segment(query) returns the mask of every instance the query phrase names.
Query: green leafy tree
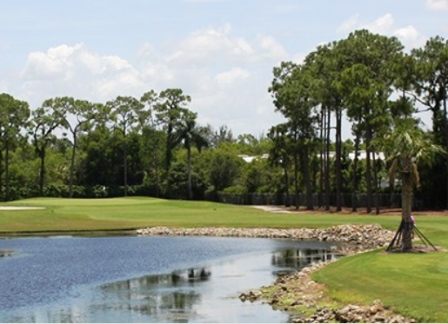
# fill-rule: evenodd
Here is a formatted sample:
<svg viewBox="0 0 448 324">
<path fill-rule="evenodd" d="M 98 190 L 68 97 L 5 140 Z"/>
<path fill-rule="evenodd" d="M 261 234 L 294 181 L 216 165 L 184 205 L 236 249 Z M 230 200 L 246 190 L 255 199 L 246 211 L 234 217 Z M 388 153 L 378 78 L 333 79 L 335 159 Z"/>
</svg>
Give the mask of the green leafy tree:
<svg viewBox="0 0 448 324">
<path fill-rule="evenodd" d="M 42 106 L 33 111 L 32 115 L 33 119 L 32 122 L 33 131 L 32 133 L 35 150 L 40 160 L 40 178 L 39 182 L 40 194 L 42 197 L 44 194 L 45 172 L 46 174 L 45 164 L 46 150 L 50 143 L 55 141 L 54 130 L 64 124 L 65 120 L 65 113 L 59 106 L 55 104 L 53 100 L 50 99 L 43 102 Z"/>
<path fill-rule="evenodd" d="M 441 154 L 445 153 L 444 148 L 433 143 L 433 140 L 418 127 L 417 121 L 411 118 L 399 119 L 395 121 L 395 127 L 385 135 L 382 145 L 384 151 L 387 155 L 387 159 L 392 162 L 389 173 L 393 177 L 397 168 L 401 171 L 402 193 L 402 247 L 403 251 L 410 251 L 412 248 L 412 237 L 413 223 L 411 219 L 413 189 L 414 185 L 420 186 L 420 179 L 418 169 L 418 164 L 421 163 L 431 164 L 436 154 Z"/>
<path fill-rule="evenodd" d="M 70 132 L 72 137 L 72 149 L 69 182 L 69 197 L 73 198 L 73 188 L 76 154 L 78 147 L 78 138 L 81 133 L 89 129 L 93 120 L 98 119 L 99 114 L 98 113 L 101 109 L 101 105 L 91 103 L 85 100 L 76 100 L 71 97 L 59 97 L 47 100 L 49 104 L 63 112 L 62 126 Z"/>
<path fill-rule="evenodd" d="M 145 107 L 140 101 L 135 98 L 131 97 L 126 97 L 118 96 L 115 100 L 109 101 L 106 105 L 110 108 L 113 119 L 115 123 L 115 129 L 119 130 L 123 135 L 123 172 L 124 196 L 126 197 L 128 193 L 128 150 L 127 135 L 130 131 L 135 125 L 138 120 L 139 113 Z"/>
<path fill-rule="evenodd" d="M 176 145 L 174 136 L 176 123 L 179 121 L 181 116 L 187 110 L 186 106 L 191 100 L 191 96 L 185 95 L 181 89 L 168 89 L 161 92 L 159 96 L 159 102 L 155 105 L 156 115 L 159 120 L 163 124 L 167 134 L 165 165 L 165 171 L 168 173 L 172 160 L 172 151 Z"/>
<path fill-rule="evenodd" d="M 286 207 L 290 207 L 289 196 L 289 182 L 288 169 L 291 163 L 290 154 L 291 145 L 289 144 L 290 139 L 288 136 L 288 124 L 280 124 L 271 128 L 267 136 L 272 140 L 273 144 L 269 153 L 269 160 L 272 165 L 280 165 L 283 171 L 284 183 L 285 203 Z"/>
<path fill-rule="evenodd" d="M 205 147 L 209 145 L 200 126 L 198 126 L 196 122 L 197 114 L 190 111 L 186 110 L 182 116 L 176 128 L 176 132 L 174 135 L 174 139 L 175 143 L 182 143 L 187 150 L 188 166 L 188 197 L 191 201 L 193 199 L 192 180 L 192 174 L 191 151 L 192 147 L 196 146 L 200 152 L 203 147 Z"/>
<path fill-rule="evenodd" d="M 288 120 L 288 127 L 291 140 L 295 173 L 296 208 L 298 209 L 298 174 L 299 164 L 298 157 L 300 156 L 306 194 L 306 206 L 309 211 L 313 209 L 312 189 L 310 173 L 310 155 L 315 153 L 313 149 L 316 136 L 315 131 L 315 125 L 317 121 L 317 116 L 314 109 L 316 105 L 312 92 L 313 86 L 313 80 L 307 68 L 290 62 L 283 62 L 280 67 L 274 69 L 274 79 L 269 90 L 272 94 L 274 98 L 274 103 L 276 110 L 282 113 Z"/>
<path fill-rule="evenodd" d="M 0 144 L 2 144 L 5 149 L 5 200 L 10 200 L 10 153 L 12 146 L 19 140 L 21 130 L 22 130 L 27 126 L 30 113 L 28 103 L 15 99 L 11 95 L 3 93 L 4 94 L 0 94 Z M 0 194 L 1 192 L 1 180 L 0 182 Z M 0 179 L 1 177 L 1 171 L 0 173 Z"/>
<path fill-rule="evenodd" d="M 448 91 L 448 41 L 438 35 L 428 40 L 423 48 L 412 50 L 412 56 L 415 62 L 414 95 L 415 99 L 425 106 L 432 112 L 433 132 L 437 143 L 444 146 L 448 151 L 448 113 L 447 109 Z M 445 202 L 445 208 L 448 208 L 448 156 L 445 156 L 445 161 L 439 160 L 434 167 L 436 176 L 432 180 L 432 186 L 428 189 L 436 192 L 445 192 L 445 197 L 441 199 Z M 445 173 L 445 188 L 439 186 L 439 181 L 441 173 Z"/>
<path fill-rule="evenodd" d="M 383 133 L 387 130 L 389 99 L 394 81 L 392 64 L 400 57 L 403 46 L 395 37 L 389 37 L 373 34 L 366 30 L 359 30 L 350 34 L 348 38 L 339 42 L 336 47 L 341 57 L 341 69 L 340 78 L 336 81 L 339 89 L 344 94 L 343 103 L 348 108 L 347 115 L 353 121 L 357 131 L 361 131 L 365 140 L 366 148 L 366 172 L 367 194 L 367 212 L 371 212 L 372 204 L 372 155 L 373 151 L 372 140 L 376 137 L 381 138 Z M 377 169 L 373 168 L 374 177 L 377 178 Z M 379 213 L 378 198 L 375 210 Z"/>
</svg>

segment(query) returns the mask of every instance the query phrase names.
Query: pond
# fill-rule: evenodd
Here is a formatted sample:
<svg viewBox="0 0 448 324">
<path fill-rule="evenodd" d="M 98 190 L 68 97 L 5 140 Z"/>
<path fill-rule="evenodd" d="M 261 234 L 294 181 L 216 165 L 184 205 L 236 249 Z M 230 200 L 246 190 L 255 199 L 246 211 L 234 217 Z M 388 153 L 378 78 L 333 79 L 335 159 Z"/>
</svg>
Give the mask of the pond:
<svg viewBox="0 0 448 324">
<path fill-rule="evenodd" d="M 303 267 L 312 261 L 332 259 L 337 256 L 330 251 L 331 243 L 264 239 L 197 237 L 87 237 L 59 236 L 46 238 L 20 238 L 0 240 L 0 248 L 15 251 L 14 257 L 0 258 L 0 322 L 288 322 L 288 315 L 260 302 L 241 302 L 237 296 L 243 292 L 272 283 L 279 274 Z"/>
</svg>

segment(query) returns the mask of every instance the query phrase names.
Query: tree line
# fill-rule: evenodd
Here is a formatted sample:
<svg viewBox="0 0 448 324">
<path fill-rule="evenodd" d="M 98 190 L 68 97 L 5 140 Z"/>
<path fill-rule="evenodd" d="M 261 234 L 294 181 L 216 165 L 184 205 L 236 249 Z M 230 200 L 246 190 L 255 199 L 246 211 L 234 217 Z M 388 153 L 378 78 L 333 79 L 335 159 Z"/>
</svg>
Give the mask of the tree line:
<svg viewBox="0 0 448 324">
<path fill-rule="evenodd" d="M 398 149 L 387 141 L 393 131 L 406 126 L 418 133 L 427 147 L 436 144 L 448 149 L 447 95 L 448 43 L 439 36 L 432 38 L 422 47 L 406 53 L 398 39 L 358 30 L 344 39 L 320 46 L 308 55 L 302 64 L 283 62 L 273 69 L 273 80 L 269 88 L 275 109 L 285 116 L 285 122 L 271 127 L 267 136 L 246 134 L 235 136 L 225 124 L 217 129 L 197 123 L 197 113 L 190 110 L 191 98 L 180 89 L 170 88 L 158 93 L 152 89 L 139 98 L 120 96 L 103 104 L 67 97 L 52 98 L 44 101 L 40 107 L 31 110 L 28 104 L 7 94 L 0 94 L 0 198 L 6 200 L 38 196 L 82 197 L 104 197 L 136 195 L 184 199 L 213 199 L 217 193 L 272 193 L 286 196 L 305 194 L 307 209 L 313 209 L 316 204 L 313 196 L 318 196 L 318 206 L 330 209 L 330 196 L 336 195 L 336 210 L 343 208 L 343 195 L 352 194 L 353 210 L 357 207 L 356 198 L 359 193 L 366 193 L 366 210 L 379 209 L 378 194 L 395 194 L 401 187 L 400 169 L 392 158 Z M 416 195 L 429 192 L 432 200 L 424 203 L 439 208 L 448 208 L 448 156 L 437 155 L 430 164 L 418 164 L 420 188 Z M 433 128 L 424 131 L 416 116 L 422 109 L 432 113 Z M 342 141 L 342 118 L 351 120 L 353 139 Z M 246 163 L 239 155 L 258 157 Z M 357 158 L 361 150 L 366 152 L 365 159 Z M 380 159 L 378 154 L 385 154 L 387 159 Z M 354 152 L 354 160 L 348 157 Z"/>
</svg>

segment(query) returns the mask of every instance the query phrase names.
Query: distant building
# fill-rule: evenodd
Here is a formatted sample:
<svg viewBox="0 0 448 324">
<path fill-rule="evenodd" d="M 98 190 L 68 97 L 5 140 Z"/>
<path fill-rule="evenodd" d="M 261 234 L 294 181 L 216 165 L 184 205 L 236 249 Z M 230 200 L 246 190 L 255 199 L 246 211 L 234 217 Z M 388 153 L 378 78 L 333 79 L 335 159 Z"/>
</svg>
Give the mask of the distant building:
<svg viewBox="0 0 448 324">
<path fill-rule="evenodd" d="M 250 163 L 254 160 L 261 159 L 267 159 L 269 158 L 269 154 L 264 154 L 260 157 L 261 156 L 254 156 L 242 155 L 238 155 L 238 157 L 242 158 L 245 162 Z"/>
<path fill-rule="evenodd" d="M 259 159 L 267 159 L 269 158 L 269 154 L 263 154 L 260 158 L 260 156 L 239 155 L 237 156 L 241 158 L 245 161 L 245 162 L 250 163 L 254 160 Z M 362 150 L 358 151 L 358 159 L 361 160 L 365 160 L 367 155 L 366 151 L 365 150 Z M 385 160 L 385 156 L 383 152 L 375 152 L 375 159 L 384 161 Z M 336 151 L 330 151 L 329 153 L 329 157 L 333 159 L 336 155 Z M 355 153 L 353 152 L 348 155 L 350 160 L 354 160 L 355 158 Z M 373 154 L 371 154 L 371 159 L 373 158 Z"/>
</svg>

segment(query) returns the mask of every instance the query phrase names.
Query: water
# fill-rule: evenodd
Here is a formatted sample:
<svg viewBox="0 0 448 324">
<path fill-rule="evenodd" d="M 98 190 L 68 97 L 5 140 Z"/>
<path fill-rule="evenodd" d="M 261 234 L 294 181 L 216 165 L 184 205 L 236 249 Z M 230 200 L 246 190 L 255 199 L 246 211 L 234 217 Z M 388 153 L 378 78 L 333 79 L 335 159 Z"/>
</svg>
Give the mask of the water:
<svg viewBox="0 0 448 324">
<path fill-rule="evenodd" d="M 285 322 L 289 319 L 286 313 L 272 310 L 271 306 L 261 303 L 241 302 L 238 298 L 240 293 L 272 283 L 280 273 L 304 266 L 313 260 L 328 259 L 335 257 L 328 249 L 330 244 L 261 239 L 194 237 L 106 237 L 88 238 L 64 236 L 49 238 L 28 238 L 0 240 L 1 249 L 15 250 L 15 257 L 0 258 L 0 322 Z"/>
</svg>

